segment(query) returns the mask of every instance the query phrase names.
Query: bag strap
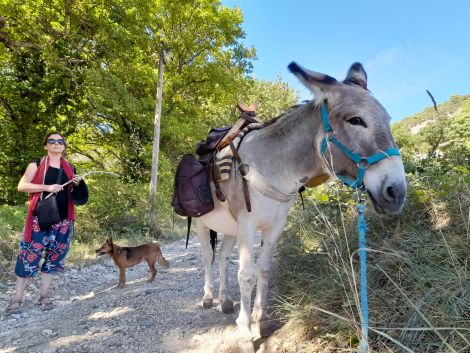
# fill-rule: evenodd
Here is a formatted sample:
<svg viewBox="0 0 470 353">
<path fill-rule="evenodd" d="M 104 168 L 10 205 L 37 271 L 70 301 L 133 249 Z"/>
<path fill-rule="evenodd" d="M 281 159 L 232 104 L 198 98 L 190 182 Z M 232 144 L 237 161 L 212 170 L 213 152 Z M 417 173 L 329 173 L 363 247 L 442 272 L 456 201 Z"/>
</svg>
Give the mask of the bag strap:
<svg viewBox="0 0 470 353">
<path fill-rule="evenodd" d="M 187 220 L 187 232 L 186 243 L 186 247 L 185 247 L 186 249 L 188 245 L 190 232 L 191 226 L 192 217 L 189 217 L 188 215 Z"/>
<path fill-rule="evenodd" d="M 58 178 L 57 179 L 56 184 L 60 184 L 62 177 L 63 172 L 63 168 L 60 166 L 58 174 Z"/>
<path fill-rule="evenodd" d="M 47 156 L 45 157 L 44 158 L 40 160 L 40 164 L 43 160 L 45 160 L 45 164 L 43 178 L 42 184 L 44 185 L 45 184 L 45 180 L 48 164 L 48 158 Z M 44 192 L 41 192 L 40 200 L 42 200 L 44 195 Z"/>
<path fill-rule="evenodd" d="M 58 175 L 57 179 L 56 184 L 60 184 L 62 178 L 63 170 L 62 166 L 60 166 L 59 169 Z M 43 184 L 44 186 L 46 171 L 44 172 Z M 41 192 L 41 195 L 40 200 L 44 199 L 43 198 L 43 196 L 44 192 Z M 44 169 L 46 170 L 46 168 Z"/>
</svg>

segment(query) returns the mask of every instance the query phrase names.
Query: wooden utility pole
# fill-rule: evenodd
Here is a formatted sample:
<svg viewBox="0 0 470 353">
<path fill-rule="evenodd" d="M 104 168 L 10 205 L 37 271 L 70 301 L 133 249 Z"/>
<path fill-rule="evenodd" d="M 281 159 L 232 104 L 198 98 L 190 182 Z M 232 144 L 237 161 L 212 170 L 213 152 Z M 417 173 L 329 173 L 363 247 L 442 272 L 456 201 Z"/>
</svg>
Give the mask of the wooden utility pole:
<svg viewBox="0 0 470 353">
<path fill-rule="evenodd" d="M 162 101 L 163 79 L 163 74 L 165 62 L 165 52 L 163 48 L 159 51 L 159 58 L 158 77 L 156 99 L 154 127 L 153 150 L 152 163 L 149 204 L 149 215 L 150 231 L 151 235 L 157 237 L 161 235 L 161 231 L 157 224 L 157 195 L 158 173 L 158 165 L 160 134 L 160 129 L 161 113 Z"/>
</svg>

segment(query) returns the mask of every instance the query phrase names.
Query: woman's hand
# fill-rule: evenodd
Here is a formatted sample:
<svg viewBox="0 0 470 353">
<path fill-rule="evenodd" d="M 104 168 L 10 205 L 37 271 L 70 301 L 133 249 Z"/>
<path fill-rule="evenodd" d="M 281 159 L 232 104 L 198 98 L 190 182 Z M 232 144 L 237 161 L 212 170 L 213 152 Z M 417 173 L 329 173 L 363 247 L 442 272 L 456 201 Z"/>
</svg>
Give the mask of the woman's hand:
<svg viewBox="0 0 470 353">
<path fill-rule="evenodd" d="M 50 193 L 57 193 L 63 190 L 63 187 L 61 185 L 57 184 L 53 184 L 51 185 L 46 185 L 46 191 Z"/>
<path fill-rule="evenodd" d="M 83 178 L 77 175 L 75 176 L 74 176 L 72 180 L 75 186 L 77 186 L 81 181 L 82 179 Z"/>
</svg>

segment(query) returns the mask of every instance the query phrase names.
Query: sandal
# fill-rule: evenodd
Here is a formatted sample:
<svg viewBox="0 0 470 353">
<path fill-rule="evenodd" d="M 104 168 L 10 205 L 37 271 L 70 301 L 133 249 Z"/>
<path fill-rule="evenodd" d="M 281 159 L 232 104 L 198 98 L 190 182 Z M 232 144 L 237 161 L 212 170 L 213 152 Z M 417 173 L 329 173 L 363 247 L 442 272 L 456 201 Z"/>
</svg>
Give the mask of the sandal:
<svg viewBox="0 0 470 353">
<path fill-rule="evenodd" d="M 44 311 L 52 310 L 55 307 L 53 303 L 50 299 L 49 296 L 45 295 L 46 296 L 40 296 L 39 300 L 38 301 L 38 305 L 39 305 L 41 310 Z"/>
<path fill-rule="evenodd" d="M 21 313 L 21 309 L 22 301 L 21 299 L 11 299 L 5 311 L 7 315 L 15 314 L 19 314 Z"/>
</svg>

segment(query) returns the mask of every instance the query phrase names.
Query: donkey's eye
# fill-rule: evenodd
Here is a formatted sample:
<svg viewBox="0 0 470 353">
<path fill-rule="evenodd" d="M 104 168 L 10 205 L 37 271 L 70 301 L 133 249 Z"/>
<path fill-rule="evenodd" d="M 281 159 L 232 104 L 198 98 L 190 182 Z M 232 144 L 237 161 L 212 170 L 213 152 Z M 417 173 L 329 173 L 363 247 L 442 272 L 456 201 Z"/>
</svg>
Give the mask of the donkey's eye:
<svg viewBox="0 0 470 353">
<path fill-rule="evenodd" d="M 349 119 L 346 121 L 352 125 L 360 125 L 366 128 L 367 128 L 367 126 L 363 120 L 359 117 L 354 117 Z"/>
</svg>

